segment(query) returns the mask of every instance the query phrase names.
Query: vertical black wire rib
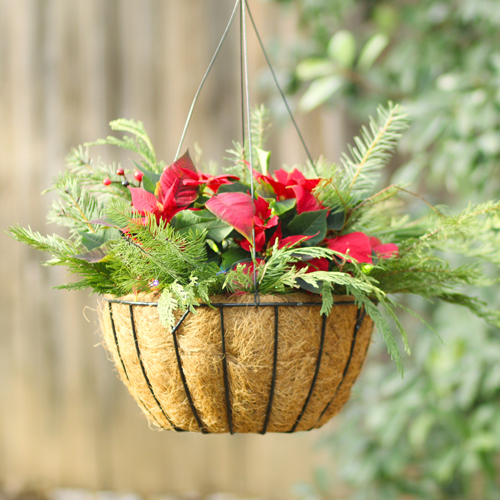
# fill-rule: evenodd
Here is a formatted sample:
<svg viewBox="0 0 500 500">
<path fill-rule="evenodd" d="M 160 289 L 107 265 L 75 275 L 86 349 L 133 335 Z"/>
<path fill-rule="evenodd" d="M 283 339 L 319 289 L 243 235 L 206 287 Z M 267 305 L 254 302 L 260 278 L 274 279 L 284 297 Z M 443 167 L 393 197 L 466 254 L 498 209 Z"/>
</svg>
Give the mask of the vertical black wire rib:
<svg viewBox="0 0 500 500">
<path fill-rule="evenodd" d="M 247 0 L 242 0 L 246 5 L 249 16 L 262 51 L 272 75 L 276 86 L 281 96 L 291 120 L 297 133 L 310 162 L 316 173 L 316 168 L 313 160 L 304 138 L 297 124 L 289 105 L 284 93 L 278 81 L 277 77 L 257 28 L 249 6 Z"/>
<path fill-rule="evenodd" d="M 227 416 L 230 434 L 234 434 L 232 418 L 232 409 L 230 397 L 230 389 L 228 373 L 227 360 L 226 352 L 225 333 L 224 318 L 223 307 L 220 307 L 220 319 L 221 333 L 222 343 L 223 359 L 222 357 L 223 369 L 224 384 L 225 392 L 225 397 Z"/>
<path fill-rule="evenodd" d="M 273 368 L 270 391 L 269 399 L 264 426 L 261 432 L 262 435 L 266 434 L 269 423 L 272 410 L 273 403 L 276 383 L 277 363 L 278 355 L 278 344 L 279 322 L 279 307 L 274 305 L 275 315 L 274 342 L 273 364 Z"/>
<path fill-rule="evenodd" d="M 341 382 L 338 385 L 332 398 L 323 411 L 314 426 L 308 430 L 312 430 L 319 423 L 334 401 L 344 382 L 347 374 L 349 370 L 354 352 L 358 334 L 361 327 L 363 323 L 366 313 L 365 309 L 358 309 L 357 314 L 357 320 L 355 325 L 351 347 L 349 356 L 344 369 Z"/>
<path fill-rule="evenodd" d="M 121 365 L 127 380 L 128 380 L 130 384 L 130 379 L 122 357 L 117 335 L 116 328 L 113 315 L 112 306 L 111 302 L 108 302 L 109 312 L 115 345 Z M 160 423 L 147 407 L 141 398 L 137 396 L 144 409 L 155 421 L 159 427 L 164 427 Z"/>
<path fill-rule="evenodd" d="M 165 418 L 175 431 L 180 432 L 183 430 L 178 428 L 177 428 L 170 419 L 165 412 L 154 391 L 150 381 L 147 375 L 141 356 L 136 329 L 133 310 L 133 306 L 129 304 L 129 310 L 133 336 L 137 355 L 144 378 L 148 386 L 150 392 L 157 404 L 160 410 Z"/>
<path fill-rule="evenodd" d="M 186 379 L 182 366 L 182 362 L 179 349 L 178 340 L 176 334 L 177 331 L 189 313 L 189 308 L 181 318 L 177 324 L 172 330 L 172 334 L 176 356 L 178 367 L 182 382 L 188 402 L 192 411 L 193 415 L 202 434 L 208 434 L 209 432 L 205 429 L 204 425 L 199 416 L 193 401 Z"/>
<path fill-rule="evenodd" d="M 326 331 L 327 316 L 323 314 L 322 319 L 322 325 L 320 345 L 317 360 L 315 372 L 312 381 L 309 393 L 303 407 L 301 412 L 298 417 L 294 425 L 289 433 L 295 432 L 303 417 L 305 413 L 313 393 L 317 380 L 319 374 L 324 347 L 324 343 Z"/>
</svg>

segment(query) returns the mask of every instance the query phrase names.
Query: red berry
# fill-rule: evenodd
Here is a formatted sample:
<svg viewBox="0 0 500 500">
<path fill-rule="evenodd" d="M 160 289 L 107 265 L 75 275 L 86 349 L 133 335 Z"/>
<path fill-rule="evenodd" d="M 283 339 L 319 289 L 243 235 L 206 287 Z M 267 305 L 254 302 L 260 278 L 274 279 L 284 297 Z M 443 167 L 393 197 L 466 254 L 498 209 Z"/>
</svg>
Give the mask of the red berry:
<svg viewBox="0 0 500 500">
<path fill-rule="evenodd" d="M 124 173 L 124 169 L 120 167 L 121 168 L 118 168 L 116 172 L 117 174 L 118 175 L 123 176 L 125 172 Z"/>
<path fill-rule="evenodd" d="M 107 186 L 109 186 L 112 182 L 110 178 L 106 178 L 103 180 L 103 184 Z"/>
<path fill-rule="evenodd" d="M 143 173 L 140 171 L 136 170 L 134 174 L 134 178 L 139 182 L 141 182 L 143 178 Z"/>
</svg>

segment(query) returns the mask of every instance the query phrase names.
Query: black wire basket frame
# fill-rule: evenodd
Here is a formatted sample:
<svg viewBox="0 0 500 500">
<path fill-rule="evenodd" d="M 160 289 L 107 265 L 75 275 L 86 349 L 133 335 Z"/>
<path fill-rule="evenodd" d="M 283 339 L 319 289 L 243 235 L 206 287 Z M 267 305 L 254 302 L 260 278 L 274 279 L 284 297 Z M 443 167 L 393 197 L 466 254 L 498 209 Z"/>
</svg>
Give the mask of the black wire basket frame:
<svg viewBox="0 0 500 500">
<path fill-rule="evenodd" d="M 200 304 L 199 307 L 211 307 L 219 309 L 222 346 L 222 357 L 226 411 L 230 434 L 235 434 L 232 418 L 232 407 L 230 397 L 230 379 L 227 365 L 226 348 L 226 338 L 224 322 L 224 308 L 258 307 L 274 307 L 274 333 L 273 370 L 265 421 L 260 434 L 266 434 L 271 416 L 275 389 L 279 346 L 278 342 L 279 334 L 278 328 L 280 307 L 321 307 L 321 302 L 259 302 L 257 296 L 257 301 L 250 303 L 222 303 Z M 134 317 L 134 307 L 155 307 L 159 304 L 155 302 L 144 302 L 105 298 L 108 303 L 108 308 L 115 346 L 125 377 L 130 381 L 126 367 L 122 357 L 113 314 L 113 304 L 127 305 L 129 309 L 131 327 L 137 356 L 144 379 L 152 396 L 166 420 L 176 432 L 187 432 L 174 424 L 161 404 L 152 386 L 141 356 Z M 187 399 L 194 418 L 202 434 L 210 434 L 199 415 L 190 392 L 184 371 L 177 337 L 177 333 L 189 313 L 188 309 L 171 330 L 179 372 Z M 358 333 L 362 326 L 366 315 L 364 308 L 358 308 L 349 355 L 344 367 L 341 380 L 336 388 L 333 396 L 319 416 L 315 425 L 307 431 L 314 429 L 335 400 L 348 374 L 356 345 Z M 315 370 L 306 400 L 293 426 L 287 433 L 294 433 L 301 421 L 306 411 L 313 393 L 319 373 L 322 361 L 326 329 L 327 315 L 322 315 L 320 344 L 317 357 Z M 355 305 L 354 299 L 335 302 L 335 306 Z M 143 406 L 160 427 L 163 427 L 147 408 L 142 400 Z"/>
</svg>

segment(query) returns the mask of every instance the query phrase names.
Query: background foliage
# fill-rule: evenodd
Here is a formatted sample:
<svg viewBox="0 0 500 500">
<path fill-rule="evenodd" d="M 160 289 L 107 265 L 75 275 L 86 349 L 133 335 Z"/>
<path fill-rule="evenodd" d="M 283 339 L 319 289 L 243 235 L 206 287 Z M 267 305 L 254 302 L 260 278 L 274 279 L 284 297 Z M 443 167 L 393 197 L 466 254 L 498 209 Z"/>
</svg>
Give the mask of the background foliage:
<svg viewBox="0 0 500 500">
<path fill-rule="evenodd" d="M 296 93 L 299 108 L 306 113 L 321 105 L 330 105 L 342 111 L 356 126 L 362 116 L 373 112 L 378 103 L 391 99 L 401 101 L 411 113 L 412 126 L 404 138 L 400 152 L 402 167 L 395 172 L 393 180 L 418 184 L 420 192 L 433 201 L 445 201 L 454 209 L 461 207 L 470 199 L 498 198 L 500 154 L 500 50 L 498 39 L 500 16 L 494 2 L 487 0 L 422 1 L 418 2 L 330 0 L 276 0 L 287 8 L 292 5 L 298 10 L 305 43 L 301 41 L 287 57 L 295 62 L 281 71 L 288 72 L 289 92 Z M 323 471 L 317 470 L 315 485 L 300 485 L 297 491 L 302 498 L 338 498 L 334 493 L 342 482 L 349 484 L 354 492 L 350 499 L 395 499 L 420 498 L 453 499 L 500 498 L 498 479 L 500 420 L 500 371 L 495 362 L 499 349 L 499 331 L 489 328 L 466 313 L 450 314 L 449 308 L 427 306 L 427 318 L 443 339 L 442 345 L 427 332 L 414 328 L 415 347 L 412 358 L 405 360 L 406 374 L 402 381 L 376 349 L 357 389 L 362 394 L 340 418 L 341 423 L 323 444 L 331 449 L 335 460 L 340 466 L 337 477 L 331 478 Z"/>
</svg>

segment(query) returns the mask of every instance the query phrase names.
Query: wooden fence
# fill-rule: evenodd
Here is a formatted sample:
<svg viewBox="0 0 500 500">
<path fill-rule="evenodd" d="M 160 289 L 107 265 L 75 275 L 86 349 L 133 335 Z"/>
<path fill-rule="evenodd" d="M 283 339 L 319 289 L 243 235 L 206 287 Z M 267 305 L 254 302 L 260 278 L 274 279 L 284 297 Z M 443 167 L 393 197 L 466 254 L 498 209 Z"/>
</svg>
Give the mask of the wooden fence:
<svg viewBox="0 0 500 500">
<path fill-rule="evenodd" d="M 94 299 L 83 293 L 68 293 L 50 289 L 66 279 L 62 270 L 40 267 L 42 256 L 10 240 L 2 231 L 0 267 L 0 483 L 12 488 L 42 485 L 127 490 L 143 493 L 191 491 L 226 491 L 277 499 L 290 498 L 290 485 L 308 478 L 318 455 L 310 448 L 321 432 L 288 436 L 205 436 L 152 432 L 111 368 L 98 338 Z M 107 122 L 120 116 L 141 119 L 151 133 L 160 157 L 172 159 L 191 100 L 229 17 L 233 0 L 0 0 L 0 210 L 5 226 L 18 222 L 46 233 L 44 217 L 51 198 L 39 194 L 49 186 L 52 177 L 63 168 L 63 160 L 71 146 L 107 135 Z M 203 93 L 186 144 L 198 141 L 208 158 L 221 158 L 239 131 L 238 39 L 236 29 L 227 43 Z M 343 137 L 333 116 L 317 114 L 301 121 L 314 154 L 335 155 Z M 265 39 L 271 35 L 286 38 L 295 26 L 293 16 L 283 16 L 274 7 L 256 0 L 251 4 Z M 289 126 L 273 137 L 276 163 L 304 161 L 305 156 Z M 254 40 L 251 36 L 251 63 L 253 75 L 265 70 Z"/>
</svg>

